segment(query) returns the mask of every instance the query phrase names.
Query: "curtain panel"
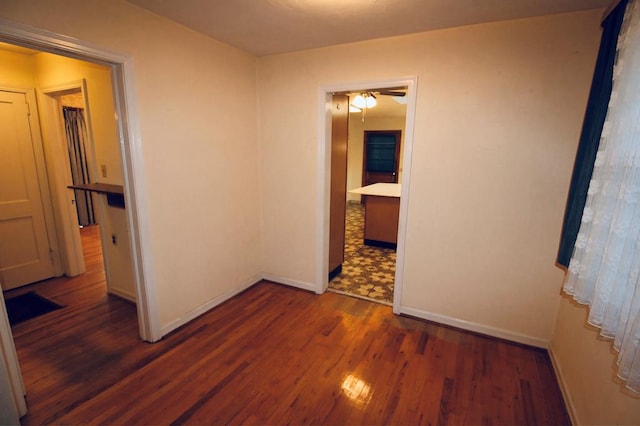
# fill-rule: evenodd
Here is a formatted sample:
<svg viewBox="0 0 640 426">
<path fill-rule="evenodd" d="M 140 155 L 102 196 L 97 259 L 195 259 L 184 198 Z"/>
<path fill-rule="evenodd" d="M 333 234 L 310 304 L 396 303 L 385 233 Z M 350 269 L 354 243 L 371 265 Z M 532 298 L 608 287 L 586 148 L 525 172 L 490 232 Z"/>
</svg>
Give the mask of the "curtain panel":
<svg viewBox="0 0 640 426">
<path fill-rule="evenodd" d="M 621 31 L 618 40 L 618 53 L 613 76 L 613 88 L 590 183 L 579 229 L 564 286 L 564 291 L 572 296 L 577 302 L 590 305 L 588 322 L 600 328 L 602 336 L 613 340 L 613 346 L 618 352 L 618 375 L 632 391 L 640 393 L 640 0 L 630 0 L 627 6 Z"/>
<path fill-rule="evenodd" d="M 72 179 L 73 185 L 91 183 L 89 171 L 87 147 L 87 128 L 84 116 L 84 112 L 82 108 L 63 107 L 63 112 Z M 76 208 L 79 225 L 84 226 L 91 225 L 96 223 L 93 201 L 91 193 L 86 191 L 74 190 L 75 196 Z"/>
<path fill-rule="evenodd" d="M 627 0 L 622 0 L 602 23 L 603 32 L 584 119 L 580 140 L 574 163 L 573 172 L 565 212 L 557 260 L 558 265 L 567 268 L 572 254 L 579 229 L 587 196 L 587 192 L 593 170 L 593 166 L 598 148 L 612 89 L 613 71 L 617 48 L 617 42 L 622 23 Z"/>
</svg>

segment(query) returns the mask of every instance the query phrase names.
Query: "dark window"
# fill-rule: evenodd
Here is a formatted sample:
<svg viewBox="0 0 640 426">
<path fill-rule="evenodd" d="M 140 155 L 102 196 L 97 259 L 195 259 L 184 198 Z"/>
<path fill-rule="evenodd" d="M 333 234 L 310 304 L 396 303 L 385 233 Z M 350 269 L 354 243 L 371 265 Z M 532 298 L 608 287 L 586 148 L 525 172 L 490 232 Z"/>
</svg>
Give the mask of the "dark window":
<svg viewBox="0 0 640 426">
<path fill-rule="evenodd" d="M 373 134 L 368 137 L 366 157 L 367 158 L 366 171 L 371 172 L 377 172 L 390 173 L 395 172 L 396 137 L 396 136 L 392 134 Z"/>
</svg>

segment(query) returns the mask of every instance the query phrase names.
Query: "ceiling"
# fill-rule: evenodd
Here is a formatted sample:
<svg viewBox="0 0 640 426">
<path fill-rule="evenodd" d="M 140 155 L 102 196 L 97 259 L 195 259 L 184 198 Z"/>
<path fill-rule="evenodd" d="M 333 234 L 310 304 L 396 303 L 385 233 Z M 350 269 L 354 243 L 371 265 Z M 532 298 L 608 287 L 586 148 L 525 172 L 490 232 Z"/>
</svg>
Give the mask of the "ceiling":
<svg viewBox="0 0 640 426">
<path fill-rule="evenodd" d="M 607 7 L 612 0 L 179 0 L 127 0 L 132 3 L 201 32 L 217 40 L 258 56 L 262 56 L 366 40 L 466 25 Z"/>
</svg>

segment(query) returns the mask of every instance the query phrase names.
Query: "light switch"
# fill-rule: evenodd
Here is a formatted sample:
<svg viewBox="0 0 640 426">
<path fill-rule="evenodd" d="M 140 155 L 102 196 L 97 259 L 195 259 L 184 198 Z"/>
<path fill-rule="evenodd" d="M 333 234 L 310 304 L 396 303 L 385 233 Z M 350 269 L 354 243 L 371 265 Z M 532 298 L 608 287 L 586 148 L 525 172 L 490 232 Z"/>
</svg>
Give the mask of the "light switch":
<svg viewBox="0 0 640 426">
<path fill-rule="evenodd" d="M 107 177 L 107 169 L 106 165 L 102 164 L 101 167 L 101 173 L 102 177 Z"/>
</svg>

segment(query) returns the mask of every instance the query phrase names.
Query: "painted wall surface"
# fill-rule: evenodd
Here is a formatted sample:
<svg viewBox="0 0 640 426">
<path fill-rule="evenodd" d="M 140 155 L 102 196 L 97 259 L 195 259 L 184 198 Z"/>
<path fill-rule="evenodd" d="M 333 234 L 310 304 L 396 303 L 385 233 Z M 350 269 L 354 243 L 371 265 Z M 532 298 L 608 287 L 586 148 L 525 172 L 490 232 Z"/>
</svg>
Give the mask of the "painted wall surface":
<svg viewBox="0 0 640 426">
<path fill-rule="evenodd" d="M 0 88 L 13 88 L 32 89 L 36 86 L 35 75 L 35 60 L 33 56 L 26 55 L 7 51 L 0 51 Z"/>
<path fill-rule="evenodd" d="M 39 89 L 48 89 L 84 79 L 86 82 L 88 103 L 86 110 L 90 116 L 91 126 L 90 131 L 92 137 L 96 164 L 90 172 L 92 181 L 120 185 L 124 185 L 124 178 L 117 124 L 110 69 L 101 65 L 45 53 L 35 55 L 37 81 Z M 136 294 L 131 250 L 128 241 L 129 231 L 124 210 L 108 206 L 105 196 L 95 195 L 94 200 L 100 208 L 99 224 L 104 230 L 103 249 L 107 255 L 108 263 L 106 267 L 110 291 L 132 300 L 136 300 Z M 107 170 L 107 177 L 102 176 L 99 170 L 103 164 Z M 117 245 L 111 242 L 112 235 L 116 237 Z M 44 144 L 53 142 L 46 140 L 46 134 Z"/>
<path fill-rule="evenodd" d="M 347 177 L 347 191 L 362 187 L 362 180 L 364 153 L 364 131 L 369 130 L 399 130 L 402 132 L 401 137 L 401 145 L 398 178 L 398 182 L 401 183 L 402 171 L 402 159 L 404 144 L 405 123 L 406 123 L 405 117 L 401 116 L 377 117 L 367 117 L 363 123 L 360 114 L 351 114 L 349 120 L 349 125 Z M 361 195 L 357 194 L 351 194 L 347 192 L 347 200 L 361 202 Z"/>
<path fill-rule="evenodd" d="M 417 75 L 417 103 L 408 211 L 404 288 L 401 305 L 421 315 L 434 314 L 536 339 L 543 344 L 551 339 L 563 273 L 554 266 L 569 180 L 599 43 L 601 11 L 590 11 L 458 28 L 260 58 L 259 71 L 263 217 L 263 255 L 265 272 L 300 282 L 314 283 L 318 213 L 316 207 L 318 87 Z M 370 57 L 380 58 L 372 67 Z"/>
<path fill-rule="evenodd" d="M 104 183 L 122 185 L 124 181 L 117 124 L 115 120 L 115 110 L 110 69 L 104 66 L 46 53 L 35 54 L 38 86 L 42 89 L 47 89 L 71 82 L 75 82 L 85 79 L 87 86 L 88 103 L 87 108 L 91 116 L 92 132 L 95 150 L 95 154 L 98 165 L 107 165 L 107 177 L 98 176 L 92 177 Z"/>
<path fill-rule="evenodd" d="M 253 57 L 123 1 L 93 2 L 71 0 L 56 2 L 54 9 L 47 0 L 20 1 L 8 0 L 0 3 L 0 18 L 69 36 L 133 58 L 134 76 L 143 159 L 148 217 L 143 218 L 151 239 L 149 252 L 154 275 L 147 278 L 155 284 L 161 327 L 167 327 L 207 302 L 228 294 L 256 280 L 260 275 L 260 222 L 259 163 L 257 137 L 256 61 Z"/>
<path fill-rule="evenodd" d="M 320 85 L 418 76 L 417 111 L 409 209 L 403 306 L 499 328 L 552 342 L 552 348 L 581 423 L 638 423 L 637 400 L 625 396 L 606 367 L 614 362 L 607 343 L 596 340 L 592 330 L 583 329 L 584 311 L 563 299 L 558 310 L 562 272 L 553 266 L 571 169 L 598 44 L 600 11 L 586 12 L 480 25 L 262 58 L 258 62 L 259 91 L 255 78 L 256 59 L 119 0 L 97 3 L 78 0 L 59 1 L 53 9 L 47 0 L 2 0 L 0 17 L 74 37 L 133 57 L 147 192 L 152 261 L 162 326 L 172 322 L 200 305 L 248 283 L 262 271 L 301 282 L 312 283 L 315 275 L 316 239 L 317 94 Z M 21 71 L 12 77 L 0 66 L 0 81 L 30 87 L 34 82 L 20 79 Z M 370 57 L 385 58 L 371 67 Z M 261 111 L 258 134 L 256 103 Z M 19 66 L 32 67 L 32 61 L 26 60 Z M 583 368 L 595 374 L 585 379 Z M 558 311 L 557 328 L 551 332 Z"/>
<path fill-rule="evenodd" d="M 625 388 L 617 378 L 615 368 L 617 352 L 613 349 L 611 341 L 599 337 L 599 329 L 586 324 L 588 312 L 587 308 L 574 302 L 569 296 L 563 296 L 558 313 L 551 349 L 556 365 L 560 372 L 560 379 L 568 396 L 566 403 L 573 408 L 576 424 L 594 425 L 615 424 L 640 425 L 640 395 L 634 394 Z"/>
</svg>

